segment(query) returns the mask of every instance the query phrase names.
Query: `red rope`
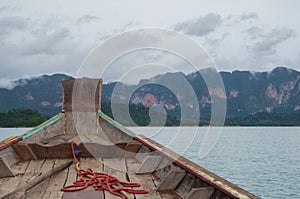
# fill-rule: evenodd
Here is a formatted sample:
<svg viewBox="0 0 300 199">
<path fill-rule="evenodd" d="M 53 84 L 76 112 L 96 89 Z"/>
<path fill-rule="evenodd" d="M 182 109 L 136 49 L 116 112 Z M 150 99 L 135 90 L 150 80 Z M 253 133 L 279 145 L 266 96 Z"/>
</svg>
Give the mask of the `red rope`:
<svg viewBox="0 0 300 199">
<path fill-rule="evenodd" d="M 97 172 L 92 171 L 92 169 L 88 168 L 85 170 L 80 169 L 79 166 L 80 164 L 75 154 L 74 147 L 74 143 L 72 140 L 71 144 L 73 157 L 75 163 L 75 167 L 77 171 L 78 177 L 79 175 L 79 180 L 74 181 L 72 185 L 65 186 L 61 188 L 61 191 L 70 192 L 78 191 L 86 189 L 89 186 L 93 186 L 95 190 L 106 190 L 110 192 L 112 194 L 120 197 L 124 199 L 126 199 L 126 196 L 120 193 L 120 192 L 124 191 L 128 193 L 135 194 L 144 194 L 148 193 L 148 190 L 140 190 L 132 189 L 132 187 L 139 187 L 140 185 L 139 183 L 125 182 L 118 179 L 117 178 L 105 173 Z M 116 185 L 122 185 L 122 187 L 118 186 Z"/>
</svg>

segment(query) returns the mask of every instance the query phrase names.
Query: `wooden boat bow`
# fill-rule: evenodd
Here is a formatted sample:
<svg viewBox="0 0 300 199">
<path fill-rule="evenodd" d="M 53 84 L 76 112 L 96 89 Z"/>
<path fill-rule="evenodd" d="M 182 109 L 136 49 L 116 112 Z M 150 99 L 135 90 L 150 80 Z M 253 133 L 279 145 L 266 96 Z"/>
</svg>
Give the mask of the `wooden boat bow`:
<svg viewBox="0 0 300 199">
<path fill-rule="evenodd" d="M 84 78 L 80 79 L 67 79 L 63 80 L 63 108 L 62 112 L 37 127 L 30 130 L 21 136 L 6 140 L 0 147 L 0 198 L 16 192 L 23 191 L 26 198 L 59 198 L 90 197 L 90 199 L 94 197 L 108 199 L 115 198 L 103 190 L 96 193 L 90 188 L 74 195 L 65 194 L 60 191 L 61 187 L 73 183 L 78 177 L 73 165 L 67 165 L 73 160 L 71 142 L 81 151 L 80 160 L 82 168 L 88 167 L 97 172 L 104 172 L 117 177 L 124 182 L 139 182 L 142 189 L 150 190 L 148 195 L 130 195 L 129 198 L 143 199 L 152 198 L 156 199 L 169 198 L 207 198 L 211 199 L 226 198 L 240 198 L 257 199 L 258 197 L 233 184 L 148 138 L 136 134 L 104 114 L 101 110 L 100 97 L 102 85 L 102 80 Z M 79 91 L 76 95 L 85 101 L 76 101 L 73 97 L 73 86 L 78 83 Z M 50 172 L 59 165 L 63 165 L 59 171 Z M 23 188 L 24 182 L 36 185 Z M 94 99 L 83 98 L 89 95 Z M 75 123 L 80 122 L 79 129 Z M 96 95 L 85 94 L 92 93 Z"/>
</svg>

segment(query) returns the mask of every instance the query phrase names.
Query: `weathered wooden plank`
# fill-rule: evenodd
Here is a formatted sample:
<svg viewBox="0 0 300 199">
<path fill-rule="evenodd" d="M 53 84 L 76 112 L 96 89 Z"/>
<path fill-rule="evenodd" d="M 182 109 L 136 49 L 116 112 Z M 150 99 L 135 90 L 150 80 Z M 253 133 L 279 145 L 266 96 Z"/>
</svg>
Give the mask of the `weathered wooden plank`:
<svg viewBox="0 0 300 199">
<path fill-rule="evenodd" d="M 105 172 L 113 176 L 118 178 L 118 179 L 123 181 L 127 181 L 127 175 L 126 173 L 127 171 L 125 159 L 121 158 L 114 158 L 110 159 L 105 159 L 103 160 L 104 164 L 104 172 Z M 111 199 L 120 198 L 111 194 L 107 191 L 105 191 L 105 198 L 107 199 Z M 131 194 L 127 194 L 129 198 L 127 199 L 133 199 L 134 197 L 135 196 Z"/>
<path fill-rule="evenodd" d="M 49 178 L 46 179 L 32 188 L 27 191 L 26 194 L 26 198 L 30 199 L 31 198 L 42 198 L 45 192 L 49 182 Z M 53 159 L 47 159 L 43 165 L 42 167 L 44 172 L 52 169 L 55 163 L 55 160 Z"/>
<path fill-rule="evenodd" d="M 104 136 L 108 138 L 112 143 L 116 143 L 120 141 L 131 141 L 132 139 L 132 137 L 125 133 L 121 131 L 115 127 L 110 123 L 101 117 L 99 119 L 99 123 L 101 127 L 101 131 L 98 133 L 100 133 Z M 113 122 L 115 122 L 114 120 Z"/>
<path fill-rule="evenodd" d="M 46 139 L 50 139 L 55 136 L 63 133 L 64 131 L 64 126 L 65 122 L 63 118 L 65 117 L 63 113 L 60 113 L 55 116 L 47 121 L 41 126 L 36 127 L 32 130 L 38 130 L 38 133 L 35 133 L 27 137 L 26 138 L 23 142 L 30 143 L 36 143 Z"/>
<path fill-rule="evenodd" d="M 75 168 L 75 164 L 74 163 L 72 164 L 68 167 L 67 179 L 66 180 L 65 186 L 73 184 L 75 180 L 76 182 L 77 178 L 77 172 Z"/>
<path fill-rule="evenodd" d="M 106 172 L 111 175 L 113 175 L 117 177 L 121 180 L 125 181 L 127 180 L 126 175 L 127 169 L 125 159 L 121 158 L 113 158 L 109 159 L 105 159 L 103 160 L 104 164 L 104 172 Z"/>
<path fill-rule="evenodd" d="M 44 164 L 47 161 L 44 159 L 40 159 L 42 160 L 31 160 L 25 172 L 24 176 L 29 176 L 29 175 L 31 176 L 33 174 L 41 173 L 41 169 Z"/>
<path fill-rule="evenodd" d="M 120 155 L 120 157 L 125 158 L 134 158 L 136 155 L 139 149 L 141 148 L 142 144 L 134 140 L 133 140 L 129 142 L 128 142 L 124 149 Z"/>
<path fill-rule="evenodd" d="M 25 161 L 32 160 L 36 160 L 37 158 L 31 149 L 28 145 L 27 143 L 17 143 L 12 146 L 15 151 L 21 159 L 21 160 Z"/>
<path fill-rule="evenodd" d="M 161 199 L 181 199 L 183 198 L 174 191 L 168 190 L 170 191 L 166 191 L 160 192 L 159 193 L 161 197 Z M 200 197 L 199 199 L 201 199 Z"/>
<path fill-rule="evenodd" d="M 210 185 L 198 178 L 194 175 L 190 173 L 187 173 L 187 174 L 184 178 L 180 184 L 176 189 L 176 193 L 177 191 L 181 196 L 186 197 L 188 195 L 192 188 L 206 187 L 210 186 Z"/>
<path fill-rule="evenodd" d="M 10 168 L 9 167 L 4 160 L 0 157 L 0 178 L 5 177 L 13 177 L 14 175 Z"/>
<path fill-rule="evenodd" d="M 64 143 L 70 143 L 70 140 L 78 135 L 72 134 L 58 134 L 60 135 L 56 135 L 50 138 L 44 139 L 40 142 L 38 143 L 40 144 L 47 147 L 58 145 Z"/>
<path fill-rule="evenodd" d="M 135 194 L 135 198 L 138 199 L 144 199 L 142 198 L 149 199 L 159 199 L 161 198 L 159 194 L 156 190 L 157 189 L 152 179 L 151 174 L 139 175 L 137 175 L 130 173 L 129 176 L 130 181 L 133 182 L 139 183 L 142 185 L 139 187 L 133 189 L 145 189 L 149 191 L 149 193 L 145 194 Z"/>
<path fill-rule="evenodd" d="M 173 171 L 182 170 L 179 166 L 176 165 L 171 161 L 166 158 L 163 158 L 156 170 L 155 169 L 154 175 L 158 177 L 158 178 L 162 180 L 166 178 L 167 176 L 169 171 Z"/>
<path fill-rule="evenodd" d="M 144 145 L 142 145 L 139 149 L 137 153 L 135 155 L 135 160 L 136 158 L 139 162 L 143 162 L 148 155 L 150 154 L 152 155 L 154 153 L 151 149 Z"/>
<path fill-rule="evenodd" d="M 10 167 L 20 161 L 20 159 L 18 155 L 16 153 L 11 146 L 5 149 L 0 151 L 0 156 L 1 158 L 5 163 L 8 167 Z"/>
<path fill-rule="evenodd" d="M 63 94 L 63 107 L 62 107 L 65 112 L 77 111 L 88 112 L 96 112 L 98 111 L 100 107 L 99 94 L 100 87 L 102 87 L 102 80 L 100 79 L 81 78 L 79 79 L 67 78 L 62 80 Z"/>
<path fill-rule="evenodd" d="M 95 172 L 102 172 L 103 170 L 103 165 L 100 160 L 93 158 L 82 158 L 80 161 L 80 168 L 84 170 L 86 170 L 88 168 L 92 169 Z M 85 190 L 93 190 L 95 189 L 91 186 L 90 186 Z M 100 192 L 102 192 L 101 190 Z"/>
<path fill-rule="evenodd" d="M 141 175 L 137 175 L 132 172 L 128 172 L 128 175 L 130 182 L 140 183 L 142 185 L 139 187 L 133 189 L 145 189 L 149 191 L 149 193 L 147 194 L 135 194 L 135 198 L 138 199 L 159 199 L 161 198 L 159 194 L 156 190 L 156 185 L 155 185 L 153 180 L 152 179 L 152 175 L 150 174 Z M 132 159 L 128 160 L 126 160 L 127 168 L 136 168 L 136 167 L 138 163 Z"/>
<path fill-rule="evenodd" d="M 28 144 L 30 148 L 31 148 L 35 155 L 38 159 L 51 158 L 64 158 L 68 159 L 72 158 L 72 154 L 71 145 L 70 143 L 63 143 L 52 146 L 46 146 L 35 143 L 31 143 L 33 144 Z"/>
<path fill-rule="evenodd" d="M 62 199 L 104 199 L 104 195 L 103 192 L 91 190 L 81 190 L 83 191 L 73 192 L 65 192 L 63 195 Z"/>
<path fill-rule="evenodd" d="M 182 170 L 177 170 L 179 171 L 170 171 L 165 179 L 164 178 L 158 188 L 159 191 L 172 190 L 174 190 L 182 180 L 186 174 L 186 171 Z"/>
<path fill-rule="evenodd" d="M 148 173 L 152 173 L 158 166 L 159 165 L 162 158 L 161 156 L 147 156 L 146 159 L 145 159 L 137 170 L 136 173 L 139 174 Z"/>
<path fill-rule="evenodd" d="M 12 192 L 13 191 L 20 185 L 25 182 L 29 181 L 33 179 L 37 176 L 37 173 L 41 171 L 41 168 L 44 162 L 44 160 L 37 160 L 33 161 L 30 161 L 30 162 L 27 167 L 25 172 L 24 175 L 17 176 L 15 177 L 11 177 L 7 179 L 5 178 L 0 179 L 0 185 L 1 183 L 0 192 L 0 196 L 1 198 L 5 195 Z"/>
<path fill-rule="evenodd" d="M 124 150 L 128 152 L 135 153 L 133 154 L 137 153 L 137 152 L 140 148 L 142 145 L 140 142 L 133 140 L 129 142 L 128 142 Z"/>
<path fill-rule="evenodd" d="M 61 171 L 55 175 L 50 177 L 49 182 L 44 195 L 43 198 L 46 199 L 61 199 L 63 194 L 63 192 L 59 190 L 63 187 L 67 177 L 68 169 L 69 168 L 65 168 L 65 169 Z M 56 161 L 55 159 L 55 163 L 54 167 L 67 161 L 69 161 L 65 159 L 57 159 Z"/>
<path fill-rule="evenodd" d="M 64 132 L 67 134 L 78 134 L 77 130 L 76 129 L 74 121 L 72 112 L 67 112 L 65 113 L 64 122 L 65 122 L 64 127 Z"/>
<path fill-rule="evenodd" d="M 142 164 L 135 159 L 133 158 L 129 158 L 127 159 L 126 160 L 127 171 L 128 175 L 130 173 L 136 174 L 135 173 L 140 166 Z"/>
<path fill-rule="evenodd" d="M 49 179 L 50 178 L 46 179 L 31 189 L 26 192 L 26 198 L 26 199 L 37 198 L 43 198 L 44 195 L 49 183 Z M 25 199 L 25 198 L 21 198 L 24 199 Z"/>
<path fill-rule="evenodd" d="M 89 157 L 104 158 L 108 158 L 119 157 L 121 153 L 126 145 L 126 143 L 118 143 L 115 145 L 103 145 L 95 143 L 81 143 L 79 146 L 79 147 L 81 151 L 81 156 L 84 157 Z"/>
<path fill-rule="evenodd" d="M 74 111 L 76 112 L 72 112 L 73 116 L 74 123 L 76 128 L 76 130 L 82 139 L 83 139 L 83 135 L 97 135 L 98 129 L 98 119 L 97 121 L 98 115 L 96 111 L 87 112 L 85 111 Z"/>
<path fill-rule="evenodd" d="M 28 166 L 30 161 L 21 161 L 11 167 L 11 169 L 15 176 L 20 175 L 24 175 L 25 172 Z"/>
<path fill-rule="evenodd" d="M 26 191 L 37 185 L 47 179 L 51 176 L 55 174 L 68 166 L 71 162 L 72 161 L 67 161 L 69 162 L 65 162 L 56 166 L 52 169 L 46 172 L 44 172 L 40 175 L 30 181 L 26 182 L 22 182 L 18 187 L 17 189 L 10 193 L 6 196 L 3 198 L 27 198 L 27 196 Z M 31 198 L 30 196 L 29 198 Z"/>
<path fill-rule="evenodd" d="M 41 136 L 40 139 L 37 139 L 40 133 L 40 132 L 33 135 L 25 139 L 31 142 L 38 142 L 38 140 L 43 140 L 47 139 L 51 140 L 51 138 L 57 135 L 59 135 L 59 136 L 65 133 L 64 130 L 65 122 L 64 118 L 65 116 L 64 114 L 61 118 L 50 125 L 43 126 L 43 132 L 45 132 L 42 138 Z M 62 113 L 60 113 L 56 116 L 59 116 L 60 117 Z M 38 136 L 33 140 L 32 138 L 34 138 L 34 136 Z M 31 139 L 28 139 L 29 138 Z"/>
<path fill-rule="evenodd" d="M 80 168 L 86 170 L 84 169 L 90 168 L 94 171 L 98 172 L 102 172 L 103 170 L 103 166 L 102 161 L 101 159 L 91 158 L 84 158 L 80 159 Z"/>
<path fill-rule="evenodd" d="M 22 180 L 22 176 L 18 176 L 14 177 L 2 178 L 0 180 L 0 198 L 2 198 L 8 193 L 14 190 L 20 182 Z"/>
<path fill-rule="evenodd" d="M 193 188 L 190 192 L 186 198 L 187 199 L 200 199 L 198 198 L 205 199 L 210 199 L 210 198 L 213 193 L 215 189 L 212 187 L 203 187 L 201 188 Z"/>
</svg>

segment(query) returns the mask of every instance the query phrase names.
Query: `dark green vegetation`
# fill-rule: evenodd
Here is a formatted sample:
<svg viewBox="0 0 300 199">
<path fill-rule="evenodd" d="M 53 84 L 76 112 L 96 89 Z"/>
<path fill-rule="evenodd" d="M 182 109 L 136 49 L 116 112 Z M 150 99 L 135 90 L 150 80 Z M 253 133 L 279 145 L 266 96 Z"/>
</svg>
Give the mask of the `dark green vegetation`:
<svg viewBox="0 0 300 199">
<path fill-rule="evenodd" d="M 190 119 L 180 119 L 173 116 L 168 115 L 166 119 L 161 112 L 156 112 L 149 114 L 149 108 L 146 108 L 140 105 L 138 106 L 130 105 L 129 111 L 131 118 L 129 119 L 123 115 L 118 118 L 114 118 L 111 109 L 110 104 L 104 103 L 102 106 L 102 111 L 106 114 L 112 118 L 116 119 L 122 124 L 126 126 L 138 125 L 139 126 L 145 126 L 149 125 L 155 126 L 159 126 L 163 125 L 168 126 L 177 126 L 181 125 L 186 126 L 193 126 L 197 125 L 202 126 L 208 126 L 210 123 L 210 118 L 204 118 L 199 121 Z M 258 112 L 260 113 L 253 114 L 246 116 L 240 116 L 231 118 L 227 117 L 225 122 L 225 126 L 300 126 L 300 113 L 276 113 Z M 121 112 L 126 110 L 126 105 L 117 105 L 117 110 Z M 151 115 L 152 121 L 151 120 L 149 115 Z M 165 123 L 161 124 L 163 120 Z"/>
<path fill-rule="evenodd" d="M 104 84 L 101 101 L 103 111 L 110 116 L 114 115 L 116 120 L 126 125 L 133 125 L 133 122 L 139 125 L 161 125 L 164 121 L 167 126 L 180 125 L 198 125 L 197 114 L 201 113 L 201 119 L 199 125 L 208 125 L 210 120 L 211 100 L 209 89 L 218 98 L 227 100 L 226 125 L 260 125 L 264 126 L 271 125 L 299 125 L 300 103 L 300 71 L 279 67 L 269 72 L 254 72 L 246 71 L 218 72 L 224 81 L 225 93 L 219 87 L 208 89 L 202 75 L 208 76 L 217 72 L 210 69 L 202 69 L 201 71 L 189 74 L 177 73 L 168 73 L 156 76 L 150 79 L 141 80 L 138 85 L 129 85 L 115 82 Z M 0 112 L 6 112 L 13 109 L 21 109 L 26 108 L 38 111 L 47 117 L 51 117 L 60 112 L 62 103 L 62 97 L 61 80 L 70 76 L 62 74 L 55 74 L 50 76 L 46 75 L 30 79 L 22 79 L 12 83 L 17 86 L 11 89 L 0 88 Z M 129 109 L 132 119 L 123 120 L 110 112 L 110 103 L 112 102 L 120 104 L 116 107 L 125 113 L 128 112 L 128 106 L 123 105 L 129 103 Z M 191 86 L 192 90 L 185 89 L 178 81 L 178 79 L 184 79 Z M 118 93 L 113 94 L 116 84 L 119 89 Z M 128 98 L 127 93 L 133 93 Z M 195 110 L 200 111 L 195 114 Z M 183 118 L 180 122 L 178 118 Z M 192 100 L 193 95 L 196 99 Z"/>
<path fill-rule="evenodd" d="M 17 86 L 10 90 L 4 88 L 0 88 L 0 112 L 5 112 L 14 109 L 20 109 L 27 108 L 33 110 L 38 110 L 39 112 L 47 117 L 51 117 L 60 112 L 61 111 L 62 93 L 61 80 L 69 76 L 61 74 L 56 74 L 51 76 L 45 75 L 38 77 L 30 79 L 21 79 L 13 83 Z"/>
<path fill-rule="evenodd" d="M 118 115 L 114 117 L 115 114 L 112 113 L 111 106 L 109 103 L 103 103 L 102 106 L 102 111 L 110 117 L 117 120 L 120 123 L 126 126 L 136 126 L 134 125 L 142 126 L 146 126 L 150 124 L 154 126 L 159 126 L 163 125 L 168 126 L 179 126 L 180 122 L 179 120 L 174 117 L 168 115 L 166 119 L 164 115 L 164 114 L 158 111 L 152 111 L 149 115 L 149 108 L 145 108 L 144 106 L 138 105 L 131 105 L 129 106 L 129 110 L 130 118 L 126 117 L 123 115 L 118 116 Z M 126 105 L 116 105 L 117 106 L 114 108 L 118 110 L 118 114 L 123 112 L 124 114 L 128 106 Z M 152 121 L 150 118 L 151 115 Z"/>
<path fill-rule="evenodd" d="M 126 126 L 146 126 L 150 125 L 155 126 L 177 126 L 181 125 L 186 126 L 193 126 L 197 125 L 201 126 L 205 126 L 209 125 L 209 118 L 205 118 L 200 120 L 200 121 L 188 119 L 179 119 L 173 116 L 169 116 L 165 117 L 163 113 L 158 111 L 152 111 L 149 115 L 149 109 L 142 106 L 130 105 L 129 109 L 130 119 L 127 118 L 122 115 L 118 118 L 114 118 L 111 109 L 110 104 L 104 103 L 102 106 L 102 111 L 109 116 L 117 120 L 122 124 Z M 255 114 L 249 115 L 244 117 L 240 116 L 232 118 L 226 118 L 225 126 L 300 126 L 300 113 L 274 113 L 260 112 Z M 36 110 L 24 109 L 14 109 L 7 112 L 0 112 L 0 127 L 31 127 L 36 126 L 47 120 L 47 118 Z M 117 105 L 117 109 L 121 112 L 126 110 L 126 105 Z M 150 118 L 151 115 L 152 121 Z"/>
<path fill-rule="evenodd" d="M 0 126 L 5 127 L 31 127 L 36 126 L 47 120 L 47 118 L 35 110 L 25 109 L 15 109 L 5 112 L 0 112 Z"/>
<path fill-rule="evenodd" d="M 300 113 L 273 113 L 261 112 L 259 113 L 254 114 L 244 117 L 227 118 L 225 125 L 230 126 L 300 126 Z"/>
</svg>

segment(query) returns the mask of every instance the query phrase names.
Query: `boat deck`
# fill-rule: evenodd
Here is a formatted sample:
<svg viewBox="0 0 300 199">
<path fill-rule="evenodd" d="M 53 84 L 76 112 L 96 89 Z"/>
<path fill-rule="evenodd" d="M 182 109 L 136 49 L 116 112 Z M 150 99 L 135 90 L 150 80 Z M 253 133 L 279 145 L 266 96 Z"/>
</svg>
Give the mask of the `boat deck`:
<svg viewBox="0 0 300 199">
<path fill-rule="evenodd" d="M 195 199 L 237 199 L 242 198 L 257 199 L 259 198 L 200 166 L 190 161 L 160 144 L 150 139 L 132 132 L 102 112 L 100 104 L 100 96 L 102 85 L 102 80 L 83 78 L 78 80 L 72 79 L 66 79 L 62 81 L 63 89 L 63 103 L 62 112 L 38 126 L 28 131 L 21 136 L 17 136 L 0 144 L 0 198 L 11 199 L 41 198 L 52 199 L 94 198 L 107 199 L 120 198 L 107 191 L 95 191 L 93 187 L 88 187 L 84 190 L 73 192 L 61 192 L 62 187 L 73 184 L 81 175 L 77 174 L 73 160 L 73 152 L 80 151 L 80 168 L 84 170 L 90 168 L 95 172 L 101 172 L 109 174 L 125 182 L 134 182 L 142 185 L 133 189 L 146 189 L 150 192 L 146 194 L 128 194 L 130 199 L 143 199 L 152 198 L 174 199 L 178 198 Z M 114 188 L 115 185 L 109 186 Z"/>
<path fill-rule="evenodd" d="M 18 176 L 4 178 L 0 179 L 0 198 L 4 197 L 7 193 L 16 192 L 15 196 L 16 195 L 20 195 L 22 199 L 29 198 L 59 199 L 62 198 L 80 198 L 81 193 L 83 198 L 102 198 L 108 199 L 121 198 L 111 194 L 107 191 L 95 191 L 91 186 L 84 190 L 76 192 L 63 192 L 59 190 L 64 186 L 72 184 L 78 177 L 73 163 L 54 175 L 46 179 L 24 192 L 17 193 L 15 190 L 22 190 L 22 187 L 27 186 L 54 168 L 71 160 L 69 159 L 45 159 L 41 160 L 22 161 L 18 163 L 11 168 Z M 137 182 L 142 185 L 136 189 L 146 189 L 150 192 L 147 194 L 128 194 L 133 198 L 139 199 L 142 198 L 172 199 L 181 198 L 174 192 L 157 192 L 157 187 L 161 181 L 152 174 L 135 174 L 134 171 L 139 167 L 139 163 L 134 159 L 116 158 L 104 159 L 98 160 L 94 158 L 80 158 L 80 168 L 83 169 L 90 168 L 94 171 L 107 173 L 116 177 L 123 181 L 133 182 Z"/>
</svg>

